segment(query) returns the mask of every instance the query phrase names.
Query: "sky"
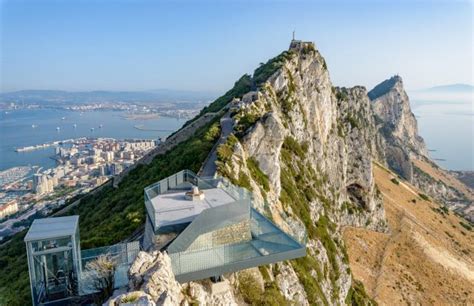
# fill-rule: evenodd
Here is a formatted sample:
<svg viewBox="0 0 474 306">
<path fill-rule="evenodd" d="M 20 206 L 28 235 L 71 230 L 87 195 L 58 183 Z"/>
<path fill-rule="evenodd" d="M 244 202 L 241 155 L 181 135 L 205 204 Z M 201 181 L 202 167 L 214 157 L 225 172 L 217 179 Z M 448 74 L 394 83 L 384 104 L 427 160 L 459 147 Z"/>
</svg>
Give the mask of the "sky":
<svg viewBox="0 0 474 306">
<path fill-rule="evenodd" d="M 381 1 L 183 1 L 135 1 L 115 0 L 105 1 L 65 0 L 59 1 L 29 0 L 0 0 L 0 91 L 5 92 L 27 89 L 84 90 L 139 90 L 170 89 L 224 93 L 243 74 L 252 72 L 261 63 L 287 49 L 294 29 L 298 39 L 314 42 L 326 60 L 333 84 L 337 86 L 363 85 L 370 89 L 378 83 L 395 74 L 400 74 L 409 90 L 444 84 L 459 83 L 473 84 L 473 1 Z"/>
</svg>

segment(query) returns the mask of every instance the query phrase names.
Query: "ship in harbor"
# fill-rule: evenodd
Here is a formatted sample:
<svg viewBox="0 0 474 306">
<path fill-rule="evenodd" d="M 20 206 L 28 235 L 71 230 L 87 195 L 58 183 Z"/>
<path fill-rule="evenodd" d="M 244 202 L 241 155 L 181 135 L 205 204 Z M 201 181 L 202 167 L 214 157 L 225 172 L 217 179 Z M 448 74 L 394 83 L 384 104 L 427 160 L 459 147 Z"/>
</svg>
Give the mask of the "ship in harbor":
<svg viewBox="0 0 474 306">
<path fill-rule="evenodd" d="M 55 146 L 59 146 L 64 144 L 67 143 L 71 143 L 83 140 L 87 138 L 82 137 L 82 138 L 73 139 L 69 139 L 58 141 L 49 142 L 47 143 L 30 146 L 27 146 L 15 149 L 16 152 L 24 152 L 36 150 L 43 149 Z"/>
</svg>

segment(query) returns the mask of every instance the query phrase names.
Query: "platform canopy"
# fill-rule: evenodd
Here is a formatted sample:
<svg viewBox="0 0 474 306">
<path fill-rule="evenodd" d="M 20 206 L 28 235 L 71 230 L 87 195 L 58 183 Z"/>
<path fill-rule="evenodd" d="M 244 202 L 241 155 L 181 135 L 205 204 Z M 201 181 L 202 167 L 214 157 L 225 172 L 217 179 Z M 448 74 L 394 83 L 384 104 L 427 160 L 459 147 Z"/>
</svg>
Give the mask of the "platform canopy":
<svg viewBox="0 0 474 306">
<path fill-rule="evenodd" d="M 25 242 L 32 241 L 55 238 L 59 237 L 72 236 L 77 232 L 79 224 L 79 216 L 75 215 L 76 216 L 70 216 L 50 218 L 39 219 L 35 219 L 32 224 L 27 234 L 24 239 Z"/>
</svg>

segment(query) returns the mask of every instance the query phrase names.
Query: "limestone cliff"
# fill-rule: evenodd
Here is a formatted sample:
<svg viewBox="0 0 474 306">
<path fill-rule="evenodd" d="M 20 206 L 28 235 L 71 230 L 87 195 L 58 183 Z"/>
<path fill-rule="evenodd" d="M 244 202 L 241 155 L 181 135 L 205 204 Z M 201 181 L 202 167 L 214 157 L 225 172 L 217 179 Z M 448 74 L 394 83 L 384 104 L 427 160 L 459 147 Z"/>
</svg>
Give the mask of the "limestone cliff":
<svg viewBox="0 0 474 306">
<path fill-rule="evenodd" d="M 374 112 L 378 123 L 378 127 L 386 142 L 386 156 L 388 165 L 402 176 L 411 181 L 413 174 L 413 168 L 410 161 L 411 158 L 428 157 L 428 152 L 426 146 L 422 138 L 418 134 L 417 122 L 415 117 L 411 110 L 409 99 L 404 89 L 402 80 L 400 76 L 395 76 L 382 82 L 369 92 L 368 95 L 372 102 Z"/>
<path fill-rule="evenodd" d="M 351 276 L 340 230 L 345 225 L 359 226 L 381 231 L 386 231 L 383 206 L 373 178 L 372 159 L 378 156 L 377 145 L 378 138 L 370 101 L 364 87 L 338 88 L 332 86 L 324 59 L 311 43 L 304 43 L 297 48 L 290 49 L 257 70 L 256 75 L 278 62 L 278 67 L 258 89 L 245 95 L 232 112 L 235 137 L 231 136 L 218 152 L 218 171 L 236 184 L 242 185 L 252 190 L 257 200 L 258 208 L 283 228 L 297 236 L 305 227 L 308 234 L 308 257 L 278 265 L 284 268 L 267 267 L 277 279 L 283 270 L 297 278 L 299 301 L 304 304 L 344 304 L 351 287 Z M 280 288 L 287 300 L 292 300 L 295 296 Z"/>
<path fill-rule="evenodd" d="M 409 99 L 404 89 L 402 80 L 400 76 L 395 76 L 384 81 L 371 90 L 368 95 L 371 100 L 377 123 L 377 127 L 383 139 L 381 147 L 385 154 L 385 160 L 390 168 L 425 193 L 435 199 L 440 203 L 451 208 L 472 221 L 474 217 L 473 201 L 474 197 L 473 191 L 460 182 L 450 173 L 438 167 L 434 162 L 429 159 L 427 147 L 418 133 L 416 118 L 411 110 Z"/>
</svg>

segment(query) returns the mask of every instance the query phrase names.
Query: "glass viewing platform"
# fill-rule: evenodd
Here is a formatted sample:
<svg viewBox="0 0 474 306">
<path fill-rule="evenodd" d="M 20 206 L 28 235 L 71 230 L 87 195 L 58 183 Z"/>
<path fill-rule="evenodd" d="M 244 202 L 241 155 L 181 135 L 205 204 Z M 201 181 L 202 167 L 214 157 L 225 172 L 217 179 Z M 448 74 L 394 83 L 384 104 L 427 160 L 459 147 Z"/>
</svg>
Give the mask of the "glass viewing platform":
<svg viewBox="0 0 474 306">
<path fill-rule="evenodd" d="M 174 235 L 165 245 L 171 259 L 176 279 L 180 282 L 185 282 L 207 278 L 248 268 L 306 256 L 306 233 L 298 233 L 298 237 L 285 232 L 252 207 L 253 199 L 251 193 L 245 189 L 233 185 L 224 178 L 201 178 L 188 170 L 184 170 L 145 188 L 145 202 L 148 214 L 144 240 L 145 249 L 156 245 L 160 249 L 164 245 L 157 245 L 160 237 L 174 231 Z"/>
</svg>

